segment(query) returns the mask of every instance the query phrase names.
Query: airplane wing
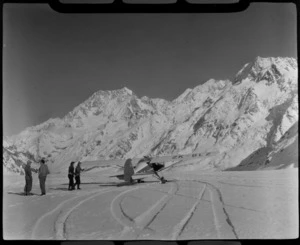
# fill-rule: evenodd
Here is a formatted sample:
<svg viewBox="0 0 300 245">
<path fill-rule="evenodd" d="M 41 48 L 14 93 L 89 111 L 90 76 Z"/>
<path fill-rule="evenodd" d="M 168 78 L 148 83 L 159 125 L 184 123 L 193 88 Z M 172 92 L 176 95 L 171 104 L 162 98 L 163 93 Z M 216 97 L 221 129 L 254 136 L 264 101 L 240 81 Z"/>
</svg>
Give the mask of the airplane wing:
<svg viewBox="0 0 300 245">
<path fill-rule="evenodd" d="M 157 156 L 151 157 L 150 155 L 151 161 L 152 162 L 160 163 L 167 162 L 176 161 L 194 159 L 199 158 L 213 156 L 215 156 L 220 153 L 217 151 L 212 151 L 210 152 L 199 153 L 185 154 L 180 154 L 165 156 Z"/>
<path fill-rule="evenodd" d="M 87 168 L 104 167 L 109 167 L 116 166 L 120 165 L 120 166 L 124 165 L 125 159 L 115 159 L 111 160 L 105 160 L 87 161 L 82 161 L 82 166 L 83 168 Z"/>
<path fill-rule="evenodd" d="M 219 154 L 219 152 L 215 151 L 214 152 L 196 153 L 182 155 L 180 154 L 165 156 L 156 156 L 150 157 L 149 161 L 152 163 L 154 162 L 157 163 L 163 163 L 183 160 L 187 160 L 197 158 L 212 156 Z M 82 161 L 82 167 L 86 169 L 89 169 L 99 167 L 103 168 L 104 167 L 119 167 L 124 166 L 126 159 L 109 159 L 111 160 L 106 160 L 86 161 Z M 140 162 L 146 161 L 145 158 L 132 158 L 132 165 L 135 166 Z"/>
<path fill-rule="evenodd" d="M 82 161 L 82 167 L 85 168 L 103 167 L 109 167 L 114 166 L 118 167 L 123 168 L 124 164 L 126 160 L 127 159 L 111 159 L 107 160 L 103 160 L 87 161 Z M 132 158 L 132 165 L 135 166 L 139 161 L 143 159 L 144 158 Z"/>
<path fill-rule="evenodd" d="M 156 163 L 162 166 L 160 168 L 158 165 L 158 170 L 155 171 L 157 172 L 161 172 L 165 170 L 175 166 L 187 160 L 200 158 L 212 156 L 219 154 L 219 152 L 208 152 L 204 153 L 197 153 L 182 155 L 165 156 L 153 157 L 135 158 L 134 160 L 137 164 L 136 163 L 134 169 L 134 173 L 132 176 L 133 179 L 142 179 L 152 175 L 156 172 L 146 163 L 152 162 L 150 163 Z M 124 174 L 120 173 L 109 177 L 115 177 L 119 179 L 124 179 Z"/>
</svg>

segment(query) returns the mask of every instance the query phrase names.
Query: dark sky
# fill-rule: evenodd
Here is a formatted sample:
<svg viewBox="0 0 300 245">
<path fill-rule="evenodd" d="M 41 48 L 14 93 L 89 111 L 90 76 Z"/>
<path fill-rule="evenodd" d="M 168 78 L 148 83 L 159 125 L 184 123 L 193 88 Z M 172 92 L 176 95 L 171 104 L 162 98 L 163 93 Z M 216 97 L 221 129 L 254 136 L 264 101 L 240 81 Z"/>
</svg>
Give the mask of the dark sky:
<svg viewBox="0 0 300 245">
<path fill-rule="evenodd" d="M 27 127 L 39 124 L 52 117 L 62 117 L 98 90 L 110 90 L 119 89 L 125 86 L 132 90 L 140 97 L 145 95 L 152 98 L 161 98 L 172 100 L 181 94 L 187 88 L 192 88 L 212 78 L 219 79 L 231 79 L 245 63 L 252 61 L 258 56 L 265 57 L 271 56 L 296 57 L 296 6 L 291 3 L 274 4 L 270 3 L 254 3 L 246 11 L 239 13 L 217 14 L 67 14 L 55 13 L 47 5 L 5 4 L 3 14 L 3 119 L 4 135 L 16 134 Z"/>
</svg>

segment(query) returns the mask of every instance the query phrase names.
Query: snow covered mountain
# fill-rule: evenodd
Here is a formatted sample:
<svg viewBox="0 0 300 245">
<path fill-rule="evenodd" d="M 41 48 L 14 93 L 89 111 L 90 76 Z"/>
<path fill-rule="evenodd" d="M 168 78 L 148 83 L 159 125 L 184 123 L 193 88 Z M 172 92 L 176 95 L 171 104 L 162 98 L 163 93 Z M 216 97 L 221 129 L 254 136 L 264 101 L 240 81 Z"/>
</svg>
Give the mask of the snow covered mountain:
<svg viewBox="0 0 300 245">
<path fill-rule="evenodd" d="M 258 152 L 263 151 L 264 160 L 251 169 L 262 168 L 271 162 L 272 157 L 280 158 L 278 152 L 298 142 L 298 91 L 297 87 L 298 73 L 297 61 L 292 58 L 265 58 L 257 57 L 254 61 L 245 65 L 236 75 L 234 81 L 211 79 L 205 83 L 192 89 L 189 88 L 175 100 L 153 99 L 146 97 L 139 98 L 130 90 L 126 88 L 113 91 L 98 91 L 63 118 L 50 119 L 42 124 L 28 128 L 18 135 L 3 138 L 3 146 L 4 166 L 10 171 L 22 173 L 21 163 L 29 159 L 38 159 L 44 156 L 50 162 L 49 167 L 58 169 L 65 168 L 73 160 L 90 160 L 135 157 L 139 157 L 147 154 L 156 155 L 185 154 L 194 152 L 219 151 L 218 155 L 196 164 L 201 168 L 211 168 L 221 170 L 249 165 L 249 158 Z"/>
</svg>

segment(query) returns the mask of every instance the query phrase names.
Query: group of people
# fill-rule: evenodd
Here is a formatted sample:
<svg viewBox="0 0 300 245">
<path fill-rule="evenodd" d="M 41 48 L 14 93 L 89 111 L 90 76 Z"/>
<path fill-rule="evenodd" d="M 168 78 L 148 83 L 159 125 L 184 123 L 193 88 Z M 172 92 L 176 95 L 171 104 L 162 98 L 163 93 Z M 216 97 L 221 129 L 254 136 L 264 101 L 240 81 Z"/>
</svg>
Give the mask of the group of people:
<svg viewBox="0 0 300 245">
<path fill-rule="evenodd" d="M 80 182 L 81 184 L 80 178 L 80 174 L 84 169 L 81 168 L 81 162 L 78 162 L 78 163 L 75 169 L 74 166 L 75 162 L 71 162 L 68 171 L 69 185 L 68 190 L 74 190 L 77 185 L 77 189 L 80 189 Z M 74 176 L 75 178 L 75 185 L 74 182 Z"/>
<path fill-rule="evenodd" d="M 40 182 L 41 195 L 46 195 L 46 186 L 45 186 L 47 175 L 50 173 L 48 167 L 45 163 L 45 159 L 41 159 L 40 164 L 41 164 L 39 169 L 38 172 L 39 184 Z M 25 181 L 24 194 L 27 195 L 31 195 L 32 185 L 32 179 L 31 162 L 32 161 L 28 160 L 26 166 L 24 167 L 25 177 Z"/>
<path fill-rule="evenodd" d="M 81 168 L 81 162 L 78 162 L 78 163 L 75 169 L 74 167 L 74 163 L 76 162 L 71 162 L 68 173 L 69 182 L 69 186 L 68 190 L 74 190 L 77 185 L 77 189 L 80 189 L 80 182 L 81 184 L 80 178 L 80 174 L 84 169 Z M 38 172 L 39 184 L 40 182 L 41 195 L 46 195 L 46 179 L 48 174 L 50 173 L 48 167 L 45 163 L 45 159 L 41 159 L 40 162 L 40 166 Z M 25 176 L 25 180 L 24 195 L 31 195 L 32 185 L 33 178 L 32 177 L 31 161 L 29 160 L 28 159 L 27 163 L 24 168 Z M 74 181 L 74 176 L 75 178 L 75 184 Z"/>
</svg>

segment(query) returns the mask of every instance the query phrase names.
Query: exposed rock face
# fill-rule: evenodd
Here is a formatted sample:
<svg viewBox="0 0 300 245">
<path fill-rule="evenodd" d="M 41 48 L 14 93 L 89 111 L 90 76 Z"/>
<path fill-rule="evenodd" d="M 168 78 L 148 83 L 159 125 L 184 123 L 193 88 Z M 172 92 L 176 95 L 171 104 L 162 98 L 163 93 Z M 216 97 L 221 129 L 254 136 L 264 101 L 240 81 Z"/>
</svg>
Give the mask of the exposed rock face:
<svg viewBox="0 0 300 245">
<path fill-rule="evenodd" d="M 20 165 L 28 159 L 46 158 L 51 162 L 53 167 L 64 168 L 73 160 L 96 160 L 100 158 L 114 158 L 139 157 L 147 154 L 160 155 L 180 154 L 209 151 L 219 151 L 219 155 L 210 159 L 205 165 L 222 170 L 235 167 L 240 164 L 247 166 L 251 157 L 259 151 L 264 153 L 263 160 L 252 169 L 264 167 L 268 157 L 270 163 L 272 156 L 279 157 L 277 152 L 298 142 L 298 103 L 297 76 L 298 70 L 297 61 L 292 58 L 264 58 L 258 57 L 254 62 L 246 64 L 237 74 L 233 82 L 211 79 L 205 83 L 192 89 L 188 89 L 181 95 L 173 101 L 145 97 L 139 98 L 130 90 L 126 88 L 113 91 L 98 91 L 63 118 L 50 119 L 40 125 L 28 128 L 18 135 L 3 139 L 4 166 L 9 170 L 21 173 Z"/>
</svg>

